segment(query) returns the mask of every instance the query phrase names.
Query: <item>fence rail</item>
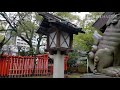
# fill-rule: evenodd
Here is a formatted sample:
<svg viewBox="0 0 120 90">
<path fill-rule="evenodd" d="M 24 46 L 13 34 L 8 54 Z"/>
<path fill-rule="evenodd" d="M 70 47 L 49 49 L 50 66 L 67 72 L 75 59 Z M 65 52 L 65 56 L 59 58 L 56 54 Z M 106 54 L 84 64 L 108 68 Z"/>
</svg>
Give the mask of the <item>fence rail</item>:
<svg viewBox="0 0 120 90">
<path fill-rule="evenodd" d="M 53 64 L 49 64 L 48 61 L 48 54 L 42 54 L 44 55 L 40 55 L 36 56 L 36 59 L 34 57 L 30 56 L 5 56 L 5 55 L 0 58 L 0 76 L 3 77 L 28 77 L 34 74 L 34 76 L 38 76 L 47 75 L 53 74 Z M 68 56 L 65 56 L 64 62 L 65 60 L 64 69 L 65 70 L 67 70 L 67 64 Z M 34 60 L 36 60 L 36 64 L 34 61 Z M 35 68 L 34 70 L 34 66 L 35 64 Z"/>
</svg>

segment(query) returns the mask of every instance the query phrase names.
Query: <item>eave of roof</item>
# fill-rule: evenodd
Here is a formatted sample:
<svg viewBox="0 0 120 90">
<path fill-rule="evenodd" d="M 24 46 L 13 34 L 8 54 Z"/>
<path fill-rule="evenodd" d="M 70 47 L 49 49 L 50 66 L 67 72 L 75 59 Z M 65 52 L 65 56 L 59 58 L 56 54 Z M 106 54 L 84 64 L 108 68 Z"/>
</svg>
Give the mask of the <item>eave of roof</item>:
<svg viewBox="0 0 120 90">
<path fill-rule="evenodd" d="M 37 33 L 42 33 L 43 32 L 44 35 L 46 31 L 42 31 L 42 28 L 44 28 L 44 30 L 50 28 L 49 25 L 53 25 L 53 26 L 56 26 L 58 29 L 60 26 L 61 30 L 65 31 L 65 32 L 71 33 L 71 34 L 78 34 L 79 31 L 80 33 L 86 33 L 82 30 L 82 28 L 79 28 L 78 27 L 70 22 L 69 22 L 54 15 L 47 13 L 47 15 L 48 15 L 54 19 L 55 16 L 55 22 L 52 21 L 52 22 L 51 21 L 47 20 L 47 18 L 45 18 L 45 15 L 43 20 L 42 23 L 40 24 L 39 29 L 37 30 Z M 42 17 L 44 13 L 42 14 Z M 46 26 L 47 24 L 48 26 Z M 56 19 L 56 18 L 58 18 Z M 43 27 L 41 28 L 41 27 Z M 40 29 L 41 28 L 41 29 Z M 41 31 L 40 30 L 41 30 Z"/>
</svg>

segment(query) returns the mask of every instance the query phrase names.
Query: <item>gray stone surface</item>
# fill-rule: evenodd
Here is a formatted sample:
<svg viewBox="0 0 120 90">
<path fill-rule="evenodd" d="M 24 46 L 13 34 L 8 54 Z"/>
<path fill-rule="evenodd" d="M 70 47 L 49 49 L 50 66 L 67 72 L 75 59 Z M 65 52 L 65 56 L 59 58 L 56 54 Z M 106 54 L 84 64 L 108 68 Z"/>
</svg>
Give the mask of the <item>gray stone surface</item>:
<svg viewBox="0 0 120 90">
<path fill-rule="evenodd" d="M 107 76 L 103 74 L 97 73 L 96 74 L 90 73 L 86 73 L 88 74 L 84 74 L 79 77 L 82 78 L 115 78 L 117 77 L 113 77 Z"/>
<path fill-rule="evenodd" d="M 120 12 L 114 12 L 109 18 L 107 22 L 106 23 L 106 28 L 102 27 L 101 28 L 106 32 L 104 32 L 102 37 L 99 41 L 99 43 L 95 43 L 93 44 L 97 46 L 97 48 L 96 50 L 93 46 L 92 48 L 88 55 L 88 59 L 89 63 L 90 71 L 93 72 L 96 70 L 101 73 L 103 73 L 110 76 L 114 76 L 118 77 L 119 76 L 120 78 L 120 66 L 119 68 L 120 64 Z M 100 21 L 98 19 L 97 23 L 99 21 L 99 24 L 105 20 L 103 19 L 104 20 Z M 94 41 L 97 39 L 93 38 L 95 39 Z M 103 75 L 102 77 L 104 77 Z"/>
</svg>

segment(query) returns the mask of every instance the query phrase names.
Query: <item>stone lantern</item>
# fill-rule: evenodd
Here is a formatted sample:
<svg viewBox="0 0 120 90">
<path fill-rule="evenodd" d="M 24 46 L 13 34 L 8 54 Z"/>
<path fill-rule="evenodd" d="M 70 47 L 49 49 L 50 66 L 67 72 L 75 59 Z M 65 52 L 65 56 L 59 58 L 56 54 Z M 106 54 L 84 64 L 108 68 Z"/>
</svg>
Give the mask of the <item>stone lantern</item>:
<svg viewBox="0 0 120 90">
<path fill-rule="evenodd" d="M 79 28 L 75 25 L 67 21 L 56 16 L 49 13 L 43 12 L 38 12 L 39 15 L 43 16 L 43 19 L 38 30 L 37 29 L 37 33 L 41 33 L 47 36 L 47 48 L 46 50 L 52 55 L 54 55 L 54 67 L 53 74 L 54 72 L 53 77 L 56 78 L 61 78 L 59 77 L 63 78 L 64 76 L 64 55 L 68 54 L 72 49 L 73 39 L 73 34 L 78 34 L 78 32 L 82 33 L 86 33 L 83 31 L 82 32 L 82 28 Z"/>
</svg>

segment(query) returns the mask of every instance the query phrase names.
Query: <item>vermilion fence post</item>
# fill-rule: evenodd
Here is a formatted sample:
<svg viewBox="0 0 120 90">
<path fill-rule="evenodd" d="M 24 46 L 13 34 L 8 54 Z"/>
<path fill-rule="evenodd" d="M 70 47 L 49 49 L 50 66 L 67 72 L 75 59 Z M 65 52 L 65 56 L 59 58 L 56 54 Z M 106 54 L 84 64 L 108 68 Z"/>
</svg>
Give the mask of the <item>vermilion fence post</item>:
<svg viewBox="0 0 120 90">
<path fill-rule="evenodd" d="M 23 65 L 24 61 L 23 63 L 23 57 L 21 57 L 21 77 L 23 77 Z"/>
<path fill-rule="evenodd" d="M 0 76 L 1 78 L 1 74 L 2 64 L 2 58 L 0 56 Z"/>
<path fill-rule="evenodd" d="M 53 73 L 53 64 L 50 65 L 50 71 L 52 75 Z"/>
<path fill-rule="evenodd" d="M 14 77 L 15 71 L 15 57 L 13 56 L 12 62 L 13 60 L 12 67 L 12 77 Z"/>
<path fill-rule="evenodd" d="M 47 60 L 46 59 L 46 55 L 44 55 L 44 73 L 45 71 L 44 75 L 46 75 L 46 64 Z"/>
<path fill-rule="evenodd" d="M 11 56 L 10 62 L 10 66 L 9 77 L 12 77 L 13 69 L 12 71 L 13 63 L 13 56 Z"/>
<path fill-rule="evenodd" d="M 45 54 L 45 61 L 46 59 L 45 65 L 46 75 L 48 75 L 48 56 L 49 55 Z"/>
<path fill-rule="evenodd" d="M 35 76 L 37 76 L 37 66 L 35 62 Z M 35 58 L 35 60 L 36 60 L 36 59 Z"/>
<path fill-rule="evenodd" d="M 20 62 L 20 57 L 18 55 L 18 64 L 17 62 L 18 66 L 17 65 L 18 68 L 17 73 L 19 78 L 20 76 L 20 67 L 21 69 Z"/>
<path fill-rule="evenodd" d="M 5 65 L 4 76 L 5 78 L 7 75 L 7 63 L 8 65 L 7 60 L 7 56 L 3 57 L 5 58 Z"/>
<path fill-rule="evenodd" d="M 42 60 L 40 56 L 39 57 L 39 73 L 41 76 L 42 66 Z"/>
<path fill-rule="evenodd" d="M 1 59 L 1 65 L 0 74 L 2 78 L 2 73 L 3 61 L 3 56 Z"/>
<path fill-rule="evenodd" d="M 34 65 L 34 57 L 32 57 L 32 73 L 33 75 Z"/>
<path fill-rule="evenodd" d="M 19 57 L 15 56 L 14 61 L 14 77 L 18 76 L 17 75 L 17 58 Z"/>
<path fill-rule="evenodd" d="M 21 63 L 21 78 L 23 75 L 23 59 L 24 58 L 20 57 Z"/>
<path fill-rule="evenodd" d="M 27 57 L 26 55 L 25 64 L 25 75 L 27 78 Z"/>
<path fill-rule="evenodd" d="M 36 76 L 38 76 L 38 57 L 36 57 Z"/>
<path fill-rule="evenodd" d="M 41 58 L 39 56 L 39 75 L 41 75 Z"/>
<path fill-rule="evenodd" d="M 6 65 L 6 61 L 5 56 L 3 62 L 4 62 L 3 71 L 3 77 L 5 77 Z"/>
<path fill-rule="evenodd" d="M 5 57 L 3 57 L 3 61 L 2 68 L 2 78 L 4 76 L 5 66 Z"/>
<path fill-rule="evenodd" d="M 41 74 L 45 75 L 45 62 L 44 64 L 45 60 L 45 58 L 44 60 L 45 56 L 43 56 L 43 73 Z"/>
<path fill-rule="evenodd" d="M 39 75 L 41 75 L 41 58 L 39 56 Z"/>
<path fill-rule="evenodd" d="M 42 73 L 40 74 L 45 75 L 44 64 L 44 55 L 41 56 L 42 60 L 42 66 L 41 64 L 42 68 Z"/>
<path fill-rule="evenodd" d="M 20 60 L 21 68 L 20 73 L 20 77 L 22 77 L 23 69 L 23 61 L 21 60 L 23 60 L 21 56 L 20 55 Z"/>
<path fill-rule="evenodd" d="M 20 78 L 21 76 L 21 57 L 19 55 L 19 61 L 18 62 L 19 66 L 19 70 L 18 73 Z"/>
<path fill-rule="evenodd" d="M 28 76 L 30 76 L 30 57 L 28 57 Z"/>
<path fill-rule="evenodd" d="M 27 78 L 29 75 L 29 57 L 27 57 L 27 67 L 26 65 L 27 71 Z"/>
<path fill-rule="evenodd" d="M 24 62 L 23 67 L 23 76 L 25 76 L 25 67 L 26 61 L 25 63 L 26 60 L 25 59 L 27 58 L 23 57 L 23 64 Z"/>
<path fill-rule="evenodd" d="M 42 66 L 41 64 L 42 68 L 42 73 L 41 73 L 43 76 L 44 72 L 44 59 L 42 55 Z"/>
<path fill-rule="evenodd" d="M 16 68 L 16 72 L 15 77 L 18 77 L 19 74 L 18 73 L 19 66 L 18 61 L 19 61 L 19 57 L 20 56 L 16 57 L 16 64 L 15 62 Z"/>
<path fill-rule="evenodd" d="M 8 67 L 8 56 L 5 57 L 6 61 L 6 68 L 5 73 L 5 77 L 7 77 L 7 73 Z"/>
<path fill-rule="evenodd" d="M 32 58 L 30 56 L 29 60 L 30 58 L 29 62 L 30 60 L 30 71 L 29 76 L 31 76 L 32 68 L 31 64 L 32 62 Z"/>
<path fill-rule="evenodd" d="M 29 76 L 31 76 L 31 57 L 29 57 Z"/>
<path fill-rule="evenodd" d="M 38 75 L 40 75 L 40 60 L 38 56 Z"/>
<path fill-rule="evenodd" d="M 20 75 L 21 65 L 20 61 L 21 62 L 20 56 L 19 55 L 18 62 L 18 67 L 19 65 L 18 70 L 18 77 L 20 77 Z"/>
<path fill-rule="evenodd" d="M 25 76 L 27 76 L 27 56 L 25 56 L 25 66 L 24 64 L 25 70 Z"/>
<path fill-rule="evenodd" d="M 7 70 L 6 74 L 7 72 L 7 78 L 9 76 L 9 72 L 10 66 L 10 60 L 11 56 L 8 56 L 7 59 Z"/>
<path fill-rule="evenodd" d="M 2 64 L 2 58 L 0 56 L 0 76 L 1 78 L 1 74 Z"/>
<path fill-rule="evenodd" d="M 33 63 L 34 65 L 33 58 L 31 55 L 31 64 L 30 62 L 31 70 L 31 76 L 33 72 L 33 66 L 34 68 Z"/>
<path fill-rule="evenodd" d="M 26 57 L 23 57 L 24 63 L 24 67 L 23 65 L 24 69 L 24 78 L 26 75 L 26 66 L 25 68 L 26 64 Z"/>
<path fill-rule="evenodd" d="M 10 56 L 9 65 L 9 69 L 8 74 L 9 72 L 8 76 L 11 77 L 11 73 L 12 63 L 12 56 Z"/>
<path fill-rule="evenodd" d="M 15 57 L 13 55 L 12 60 L 12 74 L 11 72 L 12 76 L 13 77 L 14 77 L 14 73 L 15 73 L 14 69 L 15 65 L 14 67 L 15 59 Z"/>
<path fill-rule="evenodd" d="M 22 77 L 24 77 L 24 57 L 22 57 Z"/>
<path fill-rule="evenodd" d="M 37 56 L 38 60 L 37 62 L 38 68 L 38 75 L 40 75 L 40 58 L 41 57 Z"/>
<path fill-rule="evenodd" d="M 1 68 L 1 76 L 3 77 L 4 65 L 4 56 L 2 56 L 2 58 L 1 63 L 2 61 Z"/>
</svg>

